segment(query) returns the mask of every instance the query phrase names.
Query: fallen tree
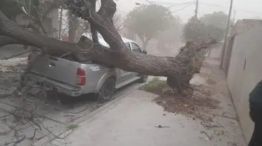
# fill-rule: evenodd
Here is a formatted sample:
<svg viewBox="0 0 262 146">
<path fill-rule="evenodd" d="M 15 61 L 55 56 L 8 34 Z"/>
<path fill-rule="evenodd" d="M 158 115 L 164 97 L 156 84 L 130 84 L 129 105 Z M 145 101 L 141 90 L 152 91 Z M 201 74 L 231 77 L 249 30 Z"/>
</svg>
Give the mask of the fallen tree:
<svg viewBox="0 0 262 146">
<path fill-rule="evenodd" d="M 43 52 L 50 53 L 72 52 L 75 57 L 80 61 L 88 60 L 92 60 L 100 64 L 108 66 L 120 68 L 129 71 L 137 72 L 143 74 L 157 76 L 165 76 L 168 78 L 167 83 L 171 88 L 175 88 L 179 91 L 189 87 L 189 82 L 193 75 L 199 71 L 204 55 L 205 50 L 213 43 L 210 40 L 187 43 L 176 57 L 160 57 L 135 53 L 133 53 L 127 49 L 120 35 L 117 31 L 112 20 L 116 10 L 116 3 L 112 0 L 101 0 L 101 6 L 98 12 L 96 12 L 95 0 L 64 0 L 67 7 L 73 14 L 86 20 L 90 23 L 92 31 L 93 40 L 82 37 L 78 43 L 71 43 L 58 40 L 42 35 L 31 32 L 20 27 L 17 24 L 10 20 L 0 11 L 0 45 L 13 44 L 15 43 L 29 45 L 37 47 L 43 50 Z M 109 44 L 110 48 L 107 48 L 97 43 L 97 31 L 101 34 L 106 42 Z"/>
</svg>

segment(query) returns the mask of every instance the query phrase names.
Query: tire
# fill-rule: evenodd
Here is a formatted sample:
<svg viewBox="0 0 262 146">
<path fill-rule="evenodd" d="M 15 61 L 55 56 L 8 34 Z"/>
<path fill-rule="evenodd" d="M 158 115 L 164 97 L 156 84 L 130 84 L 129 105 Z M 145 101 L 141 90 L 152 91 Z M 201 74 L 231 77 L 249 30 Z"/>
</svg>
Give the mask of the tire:
<svg viewBox="0 0 262 146">
<path fill-rule="evenodd" d="M 141 78 L 137 81 L 140 83 L 145 83 L 147 81 L 148 77 L 149 76 L 143 75 L 141 75 Z"/>
<path fill-rule="evenodd" d="M 110 78 L 106 80 L 100 89 L 98 93 L 98 99 L 102 101 L 107 101 L 111 100 L 115 91 L 115 80 L 114 78 Z"/>
</svg>

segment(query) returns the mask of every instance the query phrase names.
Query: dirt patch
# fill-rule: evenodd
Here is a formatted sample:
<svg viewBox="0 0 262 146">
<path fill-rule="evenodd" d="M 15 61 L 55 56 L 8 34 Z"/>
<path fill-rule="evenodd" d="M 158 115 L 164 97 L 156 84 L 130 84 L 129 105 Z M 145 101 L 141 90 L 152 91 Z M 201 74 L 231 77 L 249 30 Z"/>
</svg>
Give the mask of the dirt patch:
<svg viewBox="0 0 262 146">
<path fill-rule="evenodd" d="M 192 118 L 195 119 L 199 119 L 206 122 L 212 122 L 212 117 L 208 116 L 207 115 L 206 113 L 211 110 L 217 109 L 220 102 L 216 100 L 211 98 L 211 89 L 209 89 L 209 87 L 201 85 L 199 86 L 194 86 L 192 87 L 194 92 L 192 96 L 179 95 L 170 90 L 166 84 L 165 86 L 165 81 L 162 81 L 155 79 L 144 86 L 140 89 L 159 95 L 159 97 L 154 100 L 157 104 L 161 105 L 164 109 L 166 111 L 178 114 L 182 114 Z"/>
<path fill-rule="evenodd" d="M 216 81 L 210 78 L 207 79 L 207 84 L 211 85 L 215 85 L 216 83 Z"/>
</svg>

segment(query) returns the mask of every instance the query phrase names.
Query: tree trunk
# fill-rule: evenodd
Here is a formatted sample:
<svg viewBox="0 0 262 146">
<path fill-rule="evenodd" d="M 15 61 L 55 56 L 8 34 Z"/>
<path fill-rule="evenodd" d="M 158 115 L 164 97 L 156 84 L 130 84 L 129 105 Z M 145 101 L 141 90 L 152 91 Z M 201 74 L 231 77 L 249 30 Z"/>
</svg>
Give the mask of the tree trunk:
<svg viewBox="0 0 262 146">
<path fill-rule="evenodd" d="M 199 65 L 195 65 L 195 63 L 201 64 L 200 58 L 202 58 L 205 51 L 211 43 L 209 42 L 201 42 L 187 43 L 186 46 L 181 49 L 181 51 L 177 57 L 160 57 L 149 55 L 134 53 L 127 49 L 121 37 L 114 26 L 112 20 L 114 14 L 116 10 L 116 4 L 111 0 L 101 0 L 101 8 L 97 13 L 88 0 L 76 0 L 78 1 L 67 0 L 67 6 L 75 15 L 87 20 L 93 25 L 94 25 L 97 32 L 99 32 L 110 46 L 110 48 L 106 48 L 98 44 L 87 38 L 82 37 L 79 43 L 70 43 L 57 40 L 41 35 L 30 32 L 21 28 L 11 21 L 0 11 L 0 35 L 16 40 L 20 43 L 26 44 L 38 47 L 49 53 L 72 52 L 80 61 L 91 60 L 103 65 L 120 68 L 129 71 L 136 72 L 147 75 L 160 76 L 164 76 L 168 77 L 168 83 L 170 87 L 181 90 L 189 86 L 189 80 L 192 78 L 193 74 L 199 71 Z"/>
</svg>

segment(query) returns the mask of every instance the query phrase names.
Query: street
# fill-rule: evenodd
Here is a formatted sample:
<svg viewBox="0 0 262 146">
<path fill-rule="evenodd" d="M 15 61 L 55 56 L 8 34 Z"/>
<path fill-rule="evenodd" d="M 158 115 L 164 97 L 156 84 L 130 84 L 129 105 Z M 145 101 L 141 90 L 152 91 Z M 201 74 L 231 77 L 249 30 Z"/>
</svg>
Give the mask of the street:
<svg viewBox="0 0 262 146">
<path fill-rule="evenodd" d="M 77 129 L 64 140 L 68 145 L 81 146 L 89 145 L 96 146 L 106 145 L 109 146 L 134 146 L 132 145 L 141 146 L 172 146 L 176 145 L 187 146 L 191 145 L 204 146 L 246 146 L 237 118 L 226 84 L 223 72 L 218 69 L 220 50 L 220 46 L 215 46 L 207 58 L 203 66 L 200 74 L 193 79 L 192 84 L 206 84 L 210 86 L 211 94 L 211 98 L 218 100 L 220 103 L 218 109 L 204 109 L 200 115 L 204 117 L 211 118 L 211 120 L 197 119 L 193 119 L 187 116 L 168 112 L 163 110 L 163 108 L 154 102 L 156 95 L 137 90 L 136 88 L 131 89 L 128 94 L 123 95 L 123 97 L 115 103 L 109 104 L 110 106 L 100 109 L 100 111 L 87 121 L 82 122 L 79 129 Z M 59 141 L 54 141 L 54 144 L 59 143 Z M 209 83 L 211 79 L 215 82 Z"/>
<path fill-rule="evenodd" d="M 21 100 L 17 97 L 4 95 L 0 100 L 1 127 L 0 136 L 1 145 L 19 143 L 16 145 L 23 146 L 35 145 L 44 146 L 85 146 L 89 145 L 96 146 L 101 146 L 105 145 L 110 146 L 131 146 L 135 145 L 140 146 L 171 146 L 176 145 L 187 146 L 191 145 L 206 146 L 244 146 L 246 145 L 229 92 L 227 88 L 223 72 L 218 68 L 220 51 L 219 47 L 214 47 L 204 63 L 200 73 L 193 78 L 192 85 L 204 85 L 210 92 L 210 98 L 217 100 L 219 104 L 217 108 L 212 109 L 203 107 L 199 112 L 202 118 L 192 118 L 191 116 L 165 111 L 163 107 L 155 102 L 158 95 L 152 94 L 139 89 L 141 84 L 136 83 L 119 90 L 115 95 L 115 99 L 107 103 L 100 103 L 92 96 L 75 99 L 67 99 L 62 104 L 59 99 L 50 97 L 46 98 L 39 93 L 35 96 L 29 97 L 25 100 Z"/>
</svg>

